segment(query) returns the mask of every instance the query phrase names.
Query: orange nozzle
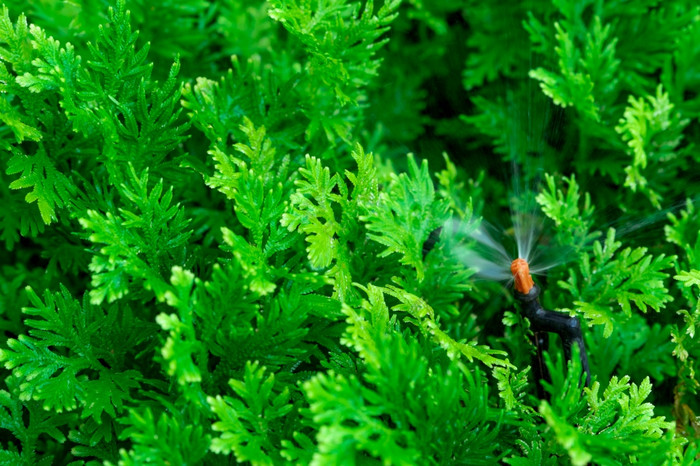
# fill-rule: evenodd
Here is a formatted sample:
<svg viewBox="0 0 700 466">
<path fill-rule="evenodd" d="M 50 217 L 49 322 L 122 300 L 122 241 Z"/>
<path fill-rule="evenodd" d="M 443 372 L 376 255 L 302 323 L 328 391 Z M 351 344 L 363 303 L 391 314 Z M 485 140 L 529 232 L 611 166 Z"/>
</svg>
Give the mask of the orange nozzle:
<svg viewBox="0 0 700 466">
<path fill-rule="evenodd" d="M 525 259 L 517 258 L 511 264 L 511 272 L 513 275 L 515 282 L 515 289 L 523 294 L 528 294 L 531 289 L 534 285 L 534 282 L 530 274 L 529 265 Z"/>
</svg>

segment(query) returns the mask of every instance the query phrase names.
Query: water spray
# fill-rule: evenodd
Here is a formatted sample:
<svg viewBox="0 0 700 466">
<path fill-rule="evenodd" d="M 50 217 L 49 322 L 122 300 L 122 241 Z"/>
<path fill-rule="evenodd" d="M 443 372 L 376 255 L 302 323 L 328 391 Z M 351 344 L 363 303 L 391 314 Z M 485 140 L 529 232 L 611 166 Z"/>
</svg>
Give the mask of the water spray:
<svg viewBox="0 0 700 466">
<path fill-rule="evenodd" d="M 579 319 L 558 312 L 546 310 L 542 307 L 539 301 L 540 288 L 535 284 L 531 276 L 528 262 L 524 259 L 520 258 L 513 260 L 510 268 L 514 279 L 514 296 L 520 303 L 522 313 L 529 321 L 533 336 L 532 340 L 537 352 L 533 362 L 533 369 L 536 380 L 537 393 L 539 398 L 545 398 L 544 390 L 540 381 L 544 380 L 551 384 L 551 377 L 544 363 L 543 355 L 548 349 L 549 344 L 548 333 L 557 333 L 561 339 L 566 360 L 571 360 L 573 344 L 578 346 L 582 370 L 586 376 L 585 384 L 589 387 L 591 378 L 588 361 Z"/>
<path fill-rule="evenodd" d="M 482 220 L 480 226 L 469 231 L 468 236 L 472 240 L 452 247 L 451 252 L 464 264 L 475 270 L 478 278 L 499 281 L 514 280 L 514 298 L 520 303 L 521 315 L 529 320 L 532 333 L 532 343 L 537 351 L 532 363 L 538 398 L 543 399 L 547 398 L 541 380 L 551 383 L 551 377 L 544 361 L 544 355 L 549 349 L 549 333 L 556 333 L 561 339 L 566 361 L 571 361 L 573 346 L 577 346 L 582 369 L 585 374 L 585 385 L 589 387 L 591 379 L 590 370 L 582 332 L 580 320 L 562 313 L 543 309 L 539 299 L 541 290 L 534 282 L 532 274 L 540 273 L 562 262 L 563 254 L 555 254 L 558 260 L 543 262 L 540 255 L 540 263 L 534 268 L 530 267 L 530 260 L 536 259 L 537 255 L 534 249 L 540 234 L 540 226 L 535 215 L 525 218 L 515 210 L 513 219 L 518 258 L 514 260 L 502 243 L 492 234 L 498 232 L 495 228 Z M 423 258 L 433 248 L 441 232 L 441 228 L 433 231 L 423 245 Z M 459 229 L 459 224 L 455 223 L 455 230 Z M 550 249 L 549 256 L 555 252 Z"/>
</svg>

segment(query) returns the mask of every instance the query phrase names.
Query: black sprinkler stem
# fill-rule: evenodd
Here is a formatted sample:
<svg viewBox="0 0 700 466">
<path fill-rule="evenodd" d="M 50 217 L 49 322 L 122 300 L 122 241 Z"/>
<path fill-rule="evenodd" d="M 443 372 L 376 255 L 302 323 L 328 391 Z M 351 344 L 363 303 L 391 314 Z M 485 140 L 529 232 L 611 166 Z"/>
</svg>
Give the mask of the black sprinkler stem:
<svg viewBox="0 0 700 466">
<path fill-rule="evenodd" d="M 537 352 L 533 362 L 533 370 L 536 381 L 537 394 L 540 399 L 547 398 L 540 380 L 551 382 L 551 377 L 544 363 L 543 355 L 548 349 L 548 333 L 554 333 L 558 334 L 562 342 L 566 360 L 571 360 L 573 344 L 578 345 L 582 370 L 586 376 L 585 385 L 590 386 L 591 379 L 589 365 L 581 328 L 580 320 L 555 311 L 545 310 L 541 305 L 539 301 L 540 288 L 535 284 L 526 295 L 514 289 L 514 297 L 520 302 L 522 315 L 528 318 L 533 335 L 532 341 Z"/>
</svg>

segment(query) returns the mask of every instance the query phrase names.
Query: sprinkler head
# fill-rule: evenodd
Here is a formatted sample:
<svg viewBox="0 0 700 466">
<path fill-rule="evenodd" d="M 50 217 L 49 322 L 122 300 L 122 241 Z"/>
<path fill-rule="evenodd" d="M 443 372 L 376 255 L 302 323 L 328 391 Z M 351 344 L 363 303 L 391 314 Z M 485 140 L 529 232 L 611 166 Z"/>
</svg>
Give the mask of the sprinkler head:
<svg viewBox="0 0 700 466">
<path fill-rule="evenodd" d="M 514 286 L 517 291 L 523 294 L 528 294 L 534 285 L 534 282 L 530 274 L 529 265 L 525 259 L 519 258 L 513 261 L 510 268 L 514 278 Z"/>
</svg>

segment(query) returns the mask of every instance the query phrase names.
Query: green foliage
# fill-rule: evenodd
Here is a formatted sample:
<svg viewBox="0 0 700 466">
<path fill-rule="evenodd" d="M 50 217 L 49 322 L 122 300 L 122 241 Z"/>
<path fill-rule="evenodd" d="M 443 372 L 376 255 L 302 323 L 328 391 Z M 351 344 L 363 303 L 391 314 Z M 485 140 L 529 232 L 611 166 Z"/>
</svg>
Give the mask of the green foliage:
<svg viewBox="0 0 700 466">
<path fill-rule="evenodd" d="M 690 351 L 684 347 L 684 343 L 692 345 L 697 345 L 694 340 L 696 327 L 699 323 L 700 315 L 700 307 L 696 304 L 695 309 L 691 311 L 685 310 L 679 310 L 677 314 L 683 316 L 684 323 L 683 327 L 676 326 L 673 332 L 673 339 L 676 344 L 674 354 L 684 361 L 689 357 Z M 685 286 L 689 288 L 694 285 L 700 286 L 700 271 L 694 270 L 689 273 L 683 272 L 674 278 L 682 282 Z"/>
<path fill-rule="evenodd" d="M 51 464 L 53 456 L 37 454 L 37 449 L 40 443 L 46 441 L 48 436 L 61 444 L 67 440 L 60 428 L 69 422 L 72 416 L 68 414 L 59 414 L 43 409 L 40 402 L 32 401 L 22 401 L 19 392 L 19 380 L 11 376 L 5 380 L 8 390 L 0 390 L 0 427 L 10 432 L 17 439 L 18 443 L 7 442 L 7 449 L 4 443 L 0 446 L 0 461 L 6 464 L 18 464 L 22 465 L 41 464 Z"/>
<path fill-rule="evenodd" d="M 164 464 L 172 463 L 183 464 L 198 464 L 206 454 L 209 446 L 209 436 L 204 434 L 204 426 L 191 424 L 177 414 L 173 416 L 164 412 L 157 419 L 149 407 L 142 412 L 131 409 L 128 417 L 121 420 L 126 426 L 121 435 L 122 439 L 129 438 L 132 442 L 133 448 L 127 452 L 124 448 L 119 451 L 120 457 L 118 465 L 127 466 L 147 463 Z"/>
<path fill-rule="evenodd" d="M 539 412 L 546 423 L 539 427 L 540 435 L 551 436 L 554 443 L 548 445 L 548 450 L 544 452 L 542 443 L 536 442 L 529 444 L 521 440 L 520 447 L 528 457 L 514 456 L 506 460 L 510 465 L 531 464 L 534 459 L 537 464 L 561 464 L 555 459 L 561 455 L 568 456 L 566 464 L 584 465 L 595 459 L 604 464 L 626 464 L 638 462 L 645 464 L 665 464 L 669 460 L 673 442 L 672 431 L 674 424 L 653 416 L 653 405 L 645 401 L 653 389 L 647 377 L 638 385 L 630 382 L 627 376 L 619 379 L 614 375 L 600 398 L 601 384 L 595 380 L 591 387 L 584 387 L 580 361 L 576 356 L 569 363 L 566 371 L 563 367 L 562 357 L 553 361 L 548 355 L 545 360 L 552 377 L 552 384 L 544 382 L 544 387 L 551 396 L 549 401 L 540 401 Z"/>
<path fill-rule="evenodd" d="M 554 103 L 563 107 L 574 106 L 583 117 L 596 121 L 600 120 L 599 108 L 600 104 L 596 103 L 597 92 L 604 93 L 606 89 L 614 88 L 616 84 L 615 74 L 620 62 L 615 56 L 616 39 L 610 40 L 610 25 L 602 26 L 601 19 L 596 16 L 590 29 L 584 36 L 573 33 L 574 26 L 568 21 L 553 23 L 556 31 L 554 49 L 558 58 L 558 73 L 541 68 L 530 71 L 530 77 L 539 81 L 543 92 L 553 99 Z M 544 28 L 535 17 L 531 17 L 528 29 L 534 46 L 544 48 L 546 42 Z M 574 43 L 580 39 L 581 45 Z"/>
<path fill-rule="evenodd" d="M 691 428 L 695 431 L 699 425 L 691 407 L 684 400 L 687 395 L 696 396 L 700 388 L 700 383 L 697 378 L 697 373 L 700 369 L 698 354 L 700 344 L 696 336 L 696 329 L 700 324 L 700 301 L 696 298 L 694 307 L 689 310 L 683 309 L 677 311 L 677 315 L 682 317 L 682 322 L 673 325 L 671 331 L 672 340 L 675 345 L 673 355 L 679 359 L 679 380 L 677 386 L 677 394 L 674 406 L 674 413 L 679 420 L 679 426 L 682 431 Z M 674 278 L 682 283 L 686 289 L 692 289 L 696 292 L 696 287 L 700 287 L 700 274 L 697 269 L 689 272 L 682 272 Z"/>
<path fill-rule="evenodd" d="M 595 238 L 599 236 L 599 232 L 592 232 L 594 211 L 589 193 L 584 193 L 582 206 L 580 205 L 581 197 L 579 186 L 574 176 L 563 180 L 568 184 L 566 193 L 556 188 L 555 178 L 550 175 L 546 175 L 547 191 L 542 191 L 536 199 L 544 214 L 554 221 L 557 228 L 556 235 L 557 242 L 561 245 L 573 248 L 575 253 L 578 253 L 590 244 Z"/>
<path fill-rule="evenodd" d="M 660 84 L 656 92 L 656 96 L 648 98 L 648 104 L 642 99 L 636 99 L 632 96 L 629 97 L 629 105 L 625 111 L 624 116 L 616 130 L 628 144 L 634 162 L 626 168 L 627 177 L 624 185 L 635 191 L 638 187 L 645 191 L 654 205 L 659 206 L 659 196 L 657 192 L 647 186 L 647 180 L 641 173 L 650 161 L 665 161 L 663 171 L 669 170 L 669 162 L 678 157 L 674 152 L 681 139 L 681 133 L 690 120 L 680 120 L 680 114 L 673 111 L 673 105 L 670 101 L 668 94 L 664 92 Z"/>
<path fill-rule="evenodd" d="M 46 35 L 44 31 L 33 25 L 29 28 L 25 15 L 20 15 L 14 25 L 10 19 L 9 11 L 4 4 L 0 20 L 1 44 L 7 44 L 0 49 L 2 90 L 5 95 L 0 101 L 0 118 L 14 137 L 4 130 L 2 148 L 12 155 L 7 163 L 6 174 L 20 176 L 9 185 L 10 189 L 32 189 L 25 197 L 27 203 L 36 202 L 43 222 L 49 224 L 57 219 L 56 210 L 70 203 L 76 192 L 75 184 L 57 166 L 57 161 L 51 156 L 54 151 L 60 153 L 54 142 L 44 140 L 57 131 L 65 131 L 65 119 L 59 115 L 53 118 L 42 118 L 42 114 L 57 111 L 57 104 L 41 92 L 52 85 L 34 79 L 30 71 L 53 74 L 45 78 L 47 82 L 54 78 L 59 65 L 74 66 L 80 61 L 75 56 L 73 47 L 60 48 L 60 43 Z M 32 141 L 36 143 L 30 150 L 24 141 Z"/>
<path fill-rule="evenodd" d="M 422 299 L 397 287 L 389 286 L 386 291 L 390 295 L 398 299 L 400 303 L 392 308 L 397 311 L 406 312 L 409 316 L 407 321 L 417 325 L 425 335 L 445 350 L 448 357 L 455 359 L 461 355 L 465 356 L 470 362 L 474 359 L 478 359 L 489 367 L 493 365 L 511 366 L 507 359 L 503 360 L 494 356 L 505 356 L 503 352 L 484 346 L 480 346 L 473 342 L 456 341 L 441 329 L 436 321 L 433 309 Z"/>
<path fill-rule="evenodd" d="M 667 422 L 661 417 L 653 417 L 653 404 L 643 401 L 649 396 L 652 388 L 648 378 L 639 385 L 631 384 L 628 378 L 619 379 L 613 376 L 604 392 L 603 397 L 599 399 L 600 383 L 595 381 L 590 389 L 586 389 L 586 401 L 589 410 L 588 415 L 573 425 L 567 422 L 566 416 L 544 401 L 539 409 L 554 433 L 558 443 L 567 450 L 573 465 L 585 465 L 594 458 L 609 458 L 609 462 L 623 463 L 632 460 L 648 464 L 661 464 L 670 448 L 672 436 L 665 432 L 674 427 L 674 423 Z"/>
<path fill-rule="evenodd" d="M 287 209 L 281 219 L 281 224 L 291 231 L 296 230 L 306 235 L 305 241 L 309 243 L 306 249 L 310 265 L 314 268 L 326 268 L 332 265 L 325 275 L 331 279 L 334 286 L 334 296 L 341 301 L 353 301 L 357 298 L 352 288 L 354 257 L 362 257 L 362 253 L 371 251 L 367 241 L 370 237 L 360 222 L 368 208 L 376 206 L 378 199 L 378 177 L 373 155 L 365 152 L 360 146 L 356 146 L 351 154 L 357 165 L 357 174 L 346 170 L 345 174 L 353 188 L 350 192 L 347 184 L 339 174 L 330 175 L 329 168 L 323 166 L 320 160 L 306 156 L 306 167 L 299 170 L 301 178 L 295 182 L 297 189 L 291 196 L 291 209 Z M 340 210 L 340 215 L 336 215 L 336 210 Z"/>
<path fill-rule="evenodd" d="M 270 2 L 269 16 L 284 26 L 301 44 L 305 55 L 300 64 L 303 68 L 304 79 L 302 85 L 307 98 L 301 110 L 310 121 L 306 131 L 307 138 L 325 137 L 333 145 L 337 139 L 349 141 L 353 121 L 361 118 L 359 106 L 366 103 L 365 87 L 377 76 L 381 61 L 375 56 L 386 40 L 382 36 L 396 17 L 396 11 L 402 0 L 384 1 L 375 13 L 373 1 L 363 3 L 344 0 L 324 0 L 315 4 L 299 1 L 286 2 L 274 1 Z M 344 111 L 339 111 L 338 106 L 345 106 Z"/>
<path fill-rule="evenodd" d="M 360 463 L 365 455 L 396 464 L 413 464 L 423 458 L 435 465 L 448 461 L 473 464 L 487 464 L 495 460 L 493 441 L 499 432 L 499 416 L 487 405 L 488 391 L 482 381 L 483 373 L 477 368 L 473 374 L 462 364 L 439 357 L 431 357 L 421 348 L 422 344 L 400 329 L 384 303 L 380 290 L 371 287 L 367 290 L 369 299 L 358 309 L 343 307 L 350 323 L 343 341 L 357 350 L 365 364 L 360 374 L 320 374 L 305 383 L 303 388 L 310 403 L 310 416 L 319 429 L 317 435 L 318 445 L 311 464 L 336 464 L 340 462 Z M 437 423 L 422 423 L 420 415 L 441 421 Z M 396 361 L 396 367 L 383 364 L 388 360 Z"/>
<path fill-rule="evenodd" d="M 523 60 L 527 60 L 527 52 L 524 48 L 507 46 L 509 41 L 527 40 L 526 32 L 518 23 L 518 19 L 529 7 L 518 1 L 507 1 L 499 4 L 491 4 L 487 2 L 469 5 L 469 11 L 465 18 L 474 32 L 468 37 L 466 45 L 470 48 L 472 53 L 468 55 L 463 77 L 464 87 L 469 90 L 495 80 L 500 77 L 507 77 L 511 78 L 517 76 L 519 65 Z"/>
<path fill-rule="evenodd" d="M 601 1 L 297 0 L 282 1 L 136 0 L 50 2 L 6 0 L 0 8 L 0 186 L 0 368 L 5 385 L 0 392 L 0 464 L 512 464 L 695 464 L 700 450 L 700 344 L 700 217 L 696 206 L 700 103 L 700 14 L 690 0 Z M 536 399 L 530 331 L 500 277 L 509 277 L 513 242 L 529 257 L 543 307 L 580 317 L 594 383 L 583 388 L 578 354 L 566 363 L 560 339 L 553 335 L 544 359 L 552 379 L 543 383 L 548 400 Z M 494 250 L 490 260 L 476 257 L 481 247 Z"/>
<path fill-rule="evenodd" d="M 81 306 L 63 286 L 60 293 L 45 292 L 43 302 L 30 287 L 27 291 L 34 307 L 24 309 L 25 313 L 39 318 L 25 319 L 24 323 L 31 328 L 29 336 L 21 335 L 17 340 L 11 339 L 7 341 L 8 349 L 0 351 L 0 359 L 20 382 L 18 391 L 20 399 L 41 401 L 45 410 L 60 412 L 81 408 L 81 417 L 91 417 L 100 424 L 104 414 L 113 417 L 123 408 L 131 390 L 139 387 L 142 378 L 138 371 L 130 370 L 119 371 L 108 362 L 100 362 L 104 358 L 110 358 L 111 342 L 101 339 L 116 322 L 116 309 L 108 314 L 86 302 Z"/>
<path fill-rule="evenodd" d="M 603 324 L 605 328 L 604 336 L 608 337 L 611 333 L 616 318 L 610 307 L 614 303 L 618 305 L 626 317 L 631 317 L 633 308 L 645 313 L 649 307 L 658 312 L 673 299 L 663 281 L 669 275 L 661 271 L 670 267 L 675 260 L 675 256 L 667 257 L 663 255 L 655 257 L 648 255 L 645 248 L 627 248 L 620 251 L 621 243 L 615 240 L 615 230 L 609 229 L 604 243 L 596 241 L 593 245 L 593 255 L 585 254 L 581 259 L 578 273 L 572 269 L 570 277 L 566 283 L 559 283 L 560 287 L 569 292 L 575 300 L 574 304 L 584 317 L 595 324 Z"/>
<path fill-rule="evenodd" d="M 192 359 L 192 354 L 205 351 L 196 337 L 194 328 L 193 315 L 190 308 L 190 296 L 194 282 L 194 275 L 174 266 L 171 281 L 176 291 L 166 291 L 165 298 L 169 305 L 178 309 L 180 315 L 160 313 L 155 319 L 164 331 L 168 331 L 169 335 L 161 349 L 161 354 L 166 364 L 168 376 L 176 376 L 177 381 L 180 385 L 201 381 L 201 375 L 199 369 Z"/>
<path fill-rule="evenodd" d="M 244 61 L 235 56 L 232 60 L 232 67 L 217 81 L 202 77 L 198 78 L 194 87 L 189 82 L 183 89 L 183 106 L 191 112 L 189 116 L 194 125 L 204 133 L 211 143 L 218 147 L 229 138 L 236 140 L 242 136 L 239 130 L 244 118 L 250 119 L 255 127 L 265 126 L 267 134 L 278 148 L 299 147 L 308 121 L 301 111 L 300 96 L 292 77 L 278 76 L 262 63 L 259 57 L 253 55 Z"/>
<path fill-rule="evenodd" d="M 229 384 L 239 398 L 210 397 L 208 401 L 213 411 L 220 420 L 213 424 L 213 431 L 224 433 L 220 437 L 213 440 L 211 448 L 215 453 L 227 454 L 233 451 L 238 461 L 250 461 L 255 464 L 274 464 L 279 461 L 280 434 L 283 419 L 294 407 L 290 402 L 289 388 L 285 388 L 278 394 L 272 394 L 275 384 L 274 373 L 265 378 L 265 368 L 255 363 L 246 363 L 244 381 L 230 380 Z"/>
<path fill-rule="evenodd" d="M 312 266 L 318 268 L 327 268 L 337 256 L 334 238 L 340 226 L 336 220 L 331 204 L 334 200 L 338 199 L 332 192 L 338 183 L 338 176 L 331 177 L 328 167 L 323 167 L 321 161 L 307 156 L 306 168 L 299 171 L 305 180 L 298 183 L 299 187 L 295 197 L 291 200 L 297 212 L 285 214 L 282 224 L 292 230 L 300 226 L 302 221 L 306 220 L 307 224 L 303 225 L 301 231 L 307 235 L 306 240 L 309 244 L 307 248 L 309 260 Z M 308 195 L 314 199 L 315 203 L 309 201 L 305 195 Z"/>
<path fill-rule="evenodd" d="M 11 189 L 19 189 L 32 188 L 32 191 L 25 196 L 25 201 L 30 204 L 36 201 L 44 223 L 49 224 L 56 219 L 56 208 L 60 208 L 71 199 L 71 195 L 75 193 L 75 189 L 68 179 L 55 169 L 44 151 L 30 157 L 24 154 L 15 153 L 8 163 L 7 174 L 11 175 L 21 173 L 20 177 L 9 185 Z"/>
<path fill-rule="evenodd" d="M 673 344 L 671 340 L 672 326 L 656 323 L 650 326 L 641 315 L 635 314 L 629 319 L 623 322 L 616 321 L 611 336 L 605 337 L 605 327 L 597 327 L 589 333 L 588 346 L 595 349 L 594 372 L 600 380 L 607 380 L 616 372 L 634 374 L 636 379 L 640 380 L 648 375 L 658 382 L 675 375 L 675 366 L 672 360 Z"/>
<path fill-rule="evenodd" d="M 176 261 L 181 261 L 185 254 L 184 246 L 190 234 L 186 229 L 189 222 L 179 205 L 172 205 L 173 187 L 164 192 L 162 180 L 149 190 L 148 183 L 148 170 L 144 170 L 140 176 L 131 165 L 128 174 L 129 180 L 120 186 L 120 193 L 128 207 L 133 205 L 134 211 L 121 207 L 118 212 L 108 212 L 104 214 L 93 210 L 86 210 L 86 217 L 79 220 L 82 227 L 91 232 L 88 238 L 92 243 L 103 245 L 90 264 L 93 289 L 90 293 L 92 304 L 101 304 L 105 299 L 110 303 L 128 294 L 132 282 L 140 283 L 160 297 L 164 291 L 163 273 Z"/>
<path fill-rule="evenodd" d="M 291 191 L 291 184 L 288 179 L 289 159 L 276 157 L 276 152 L 269 139 L 265 137 L 265 127 L 256 129 L 251 121 L 244 117 L 244 124 L 240 127 L 249 144 L 239 143 L 234 147 L 241 156 L 230 156 L 216 147 L 212 152 L 217 172 L 214 176 L 205 178 L 208 185 L 219 190 L 235 203 L 235 212 L 240 225 L 248 231 L 248 241 L 226 228 L 222 229 L 223 238 L 227 245 L 223 249 L 230 250 L 243 267 L 247 275 L 253 277 L 256 290 L 263 294 L 274 291 L 275 285 L 270 279 L 277 273 L 273 269 L 265 266 L 273 255 L 289 247 L 293 239 L 280 224 L 284 208 L 284 201 Z"/>
<path fill-rule="evenodd" d="M 424 161 L 419 169 L 413 157 L 408 155 L 409 173 L 400 175 L 393 180 L 385 192 L 380 194 L 378 210 L 362 218 L 368 222 L 369 239 L 376 241 L 387 247 L 379 257 L 395 253 L 402 254 L 401 263 L 415 268 L 418 280 L 422 280 L 424 276 L 422 253 L 423 245 L 431 232 L 444 224 L 448 218 L 448 206 L 446 202 L 436 199 L 434 186 L 429 174 L 427 161 Z"/>
<path fill-rule="evenodd" d="M 402 0 L 385 1 L 375 14 L 373 1 L 367 2 L 364 6 L 357 2 L 349 3 L 345 0 L 328 0 L 315 4 L 296 2 L 271 2 L 270 16 L 281 23 L 299 40 L 308 51 L 309 60 L 306 65 L 310 74 L 317 83 L 315 87 L 328 87 L 341 104 L 358 102 L 361 97 L 358 90 L 367 85 L 377 73 L 380 62 L 373 57 L 386 40 L 378 41 L 396 16 L 395 12 Z"/>
</svg>

